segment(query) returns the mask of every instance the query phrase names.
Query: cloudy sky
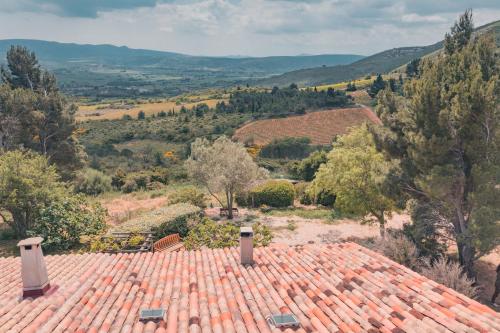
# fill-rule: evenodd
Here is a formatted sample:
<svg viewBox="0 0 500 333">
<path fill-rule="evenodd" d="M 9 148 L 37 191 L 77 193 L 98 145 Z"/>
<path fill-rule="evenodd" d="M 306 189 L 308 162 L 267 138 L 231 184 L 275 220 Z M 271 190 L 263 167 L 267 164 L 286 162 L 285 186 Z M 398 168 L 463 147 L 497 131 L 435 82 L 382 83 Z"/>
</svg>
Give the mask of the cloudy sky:
<svg viewBox="0 0 500 333">
<path fill-rule="evenodd" d="M 0 0 L 0 39 L 28 38 L 80 43 L 125 45 L 130 47 L 163 50 L 198 55 L 249 55 L 254 56 L 341 53 L 351 53 L 367 55 L 393 47 L 430 44 L 440 40 L 460 13 L 467 8 L 473 8 L 476 26 L 500 19 L 500 0 L 407 0 L 403 1 L 377 0 L 161 0 Z"/>
</svg>

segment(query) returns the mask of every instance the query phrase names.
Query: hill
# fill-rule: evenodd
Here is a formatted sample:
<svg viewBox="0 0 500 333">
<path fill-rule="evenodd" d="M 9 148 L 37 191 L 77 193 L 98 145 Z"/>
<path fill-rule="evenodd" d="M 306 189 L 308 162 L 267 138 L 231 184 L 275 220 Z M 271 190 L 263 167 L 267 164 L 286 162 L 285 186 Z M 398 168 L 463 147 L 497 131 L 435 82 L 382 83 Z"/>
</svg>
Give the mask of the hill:
<svg viewBox="0 0 500 333">
<path fill-rule="evenodd" d="M 170 52 L 128 48 L 124 46 L 79 44 L 23 39 L 0 40 L 0 64 L 5 62 L 5 55 L 11 45 L 23 45 L 36 53 L 42 65 L 55 72 L 63 90 L 74 95 L 105 97 L 174 96 L 188 91 L 213 87 L 224 87 L 245 83 L 250 79 L 262 78 L 295 70 L 320 66 L 328 66 L 348 64 L 363 58 L 363 55 L 339 54 L 291 56 L 251 57 L 216 57 L 194 56 Z"/>
<path fill-rule="evenodd" d="M 292 116 L 284 118 L 259 120 L 251 122 L 243 126 L 236 131 L 233 137 L 241 142 L 245 142 L 247 139 L 252 138 L 254 144 L 261 145 L 265 145 L 269 143 L 274 139 L 289 137 L 308 137 L 312 144 L 319 144 L 323 145 L 330 144 L 335 136 L 345 134 L 350 127 L 358 126 L 364 122 L 380 123 L 380 121 L 374 113 L 369 108 L 345 108 L 322 111 L 311 112 L 301 116 Z"/>
<path fill-rule="evenodd" d="M 430 55 L 443 48 L 443 40 L 434 44 L 426 46 L 404 47 L 387 50 L 364 58 L 350 64 L 345 65 L 327 66 L 293 71 L 272 77 L 259 80 L 255 84 L 265 86 L 285 86 L 294 83 L 303 86 L 307 86 L 320 85 L 330 83 L 335 83 L 357 79 L 363 76 L 375 73 L 386 73 L 396 69 L 404 65 L 413 59 Z M 500 21 L 496 21 L 477 28 L 475 33 L 480 34 L 492 31 L 495 33 L 497 45 L 500 45 Z"/>
</svg>

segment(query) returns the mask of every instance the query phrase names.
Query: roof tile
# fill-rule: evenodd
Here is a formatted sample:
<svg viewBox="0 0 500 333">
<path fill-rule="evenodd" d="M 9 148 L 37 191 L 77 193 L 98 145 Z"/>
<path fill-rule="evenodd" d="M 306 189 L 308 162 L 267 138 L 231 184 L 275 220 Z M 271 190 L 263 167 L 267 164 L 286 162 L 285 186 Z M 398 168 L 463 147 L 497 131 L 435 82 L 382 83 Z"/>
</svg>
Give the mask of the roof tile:
<svg viewBox="0 0 500 333">
<path fill-rule="evenodd" d="M 19 258 L 0 258 L 0 332 L 179 332 L 283 332 L 268 325 L 266 318 L 271 314 L 292 312 L 301 323 L 301 329 L 284 331 L 297 332 L 500 332 L 500 315 L 485 306 L 354 243 L 308 245 L 293 247 L 278 245 L 254 249 L 255 264 L 250 266 L 239 265 L 239 249 L 233 248 L 166 253 L 110 254 L 76 254 L 45 257 L 52 287 L 46 295 L 35 299 L 21 299 L 22 287 Z M 166 311 L 166 321 L 139 322 L 138 317 L 140 309 L 163 307 Z"/>
</svg>

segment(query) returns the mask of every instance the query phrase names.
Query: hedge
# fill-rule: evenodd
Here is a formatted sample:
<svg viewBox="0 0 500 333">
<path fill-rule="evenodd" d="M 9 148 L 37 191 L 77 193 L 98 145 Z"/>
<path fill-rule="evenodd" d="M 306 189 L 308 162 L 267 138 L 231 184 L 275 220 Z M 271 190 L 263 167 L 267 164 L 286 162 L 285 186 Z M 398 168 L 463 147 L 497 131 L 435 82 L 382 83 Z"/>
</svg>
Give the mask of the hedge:
<svg viewBox="0 0 500 333">
<path fill-rule="evenodd" d="M 294 201 L 295 193 L 294 186 L 290 182 L 286 181 L 271 180 L 266 182 L 251 189 L 248 196 L 249 204 L 256 207 L 260 206 L 265 205 L 272 207 L 285 207 L 292 206 Z"/>
<path fill-rule="evenodd" d="M 186 203 L 179 203 L 176 204 L 160 208 L 137 217 L 123 223 L 115 227 L 110 231 L 115 232 L 152 232 L 155 234 L 155 238 L 160 238 L 169 234 L 178 233 L 183 237 L 187 234 L 189 230 L 188 221 L 191 219 L 198 219 L 201 215 L 201 209 L 193 205 Z"/>
</svg>

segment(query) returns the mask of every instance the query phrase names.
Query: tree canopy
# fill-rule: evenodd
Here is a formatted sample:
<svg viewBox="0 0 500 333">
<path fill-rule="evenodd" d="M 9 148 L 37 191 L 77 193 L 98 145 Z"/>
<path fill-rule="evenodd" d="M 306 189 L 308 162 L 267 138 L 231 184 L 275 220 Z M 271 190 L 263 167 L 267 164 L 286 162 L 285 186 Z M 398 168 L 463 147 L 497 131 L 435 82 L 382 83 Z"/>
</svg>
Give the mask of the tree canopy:
<svg viewBox="0 0 500 333">
<path fill-rule="evenodd" d="M 75 127 L 74 113 L 76 112 L 76 107 L 68 103 L 66 99 L 59 91 L 55 77 L 50 73 L 41 69 L 35 54 L 20 46 L 12 46 L 7 53 L 7 68 L 2 67 L 0 72 L 2 81 L 0 88 L 0 147 L 9 150 L 20 148 L 32 149 L 44 155 L 62 171 L 70 173 L 80 166 L 83 155 L 82 150 L 73 134 Z"/>
<path fill-rule="evenodd" d="M 333 149 L 328 155 L 327 163 L 321 165 L 312 184 L 312 190 L 318 193 L 323 190 L 336 194 L 335 207 L 345 212 L 352 213 L 364 216 L 370 214 L 375 217 L 379 224 L 381 236 L 384 236 L 385 226 L 385 216 L 396 209 L 396 203 L 383 192 L 389 171 L 395 166 L 395 162 L 385 161 L 383 154 L 377 151 L 373 137 L 365 124 L 359 128 L 353 129 L 350 133 L 339 138 L 337 142 L 333 144 Z"/>
<path fill-rule="evenodd" d="M 242 144 L 234 142 L 223 135 L 212 143 L 205 139 L 197 139 L 191 146 L 191 155 L 186 162 L 187 169 L 191 177 L 206 187 L 212 196 L 224 207 L 228 208 L 229 217 L 232 218 L 232 210 L 235 193 L 245 190 L 255 181 L 266 177 L 266 173 L 264 169 L 259 168 Z M 222 191 L 226 195 L 225 202 L 218 197 Z"/>
<path fill-rule="evenodd" d="M 500 198 L 500 152 L 500 109 L 498 103 L 500 96 L 498 57 L 495 53 L 495 44 L 490 34 L 473 39 L 471 35 L 473 28 L 471 14 L 468 10 L 454 26 L 445 41 L 445 52 L 433 58 L 423 60 L 419 68 L 419 75 L 405 83 L 404 96 L 397 96 L 386 90 L 379 95 L 377 113 L 385 125 L 385 131 L 376 131 L 377 144 L 387 156 L 400 160 L 403 172 L 399 184 L 403 194 L 417 202 L 414 206 L 419 213 L 414 216 L 414 225 L 433 223 L 456 241 L 460 262 L 465 268 L 469 276 L 474 276 L 474 259 L 492 249 L 499 242 Z"/>
</svg>

